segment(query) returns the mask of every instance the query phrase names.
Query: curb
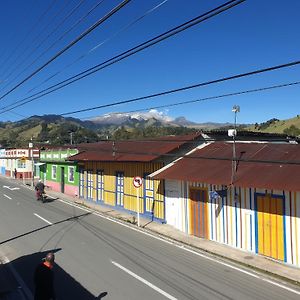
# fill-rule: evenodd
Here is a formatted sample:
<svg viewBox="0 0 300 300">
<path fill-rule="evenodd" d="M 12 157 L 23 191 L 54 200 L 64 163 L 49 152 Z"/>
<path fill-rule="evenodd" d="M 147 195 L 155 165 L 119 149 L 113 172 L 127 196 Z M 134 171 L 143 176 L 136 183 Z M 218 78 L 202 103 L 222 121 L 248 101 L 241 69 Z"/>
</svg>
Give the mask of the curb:
<svg viewBox="0 0 300 300">
<path fill-rule="evenodd" d="M 230 262 L 240 266 L 248 268 L 254 271 L 292 284 L 300 288 L 300 281 L 294 280 L 290 278 L 284 276 L 250 264 L 228 257 L 219 253 L 214 252 L 210 250 L 205 249 L 191 243 L 186 242 L 175 238 L 177 237 L 170 236 L 160 232 L 152 228 L 137 227 L 136 223 L 132 222 L 130 218 L 126 218 L 122 217 L 114 216 L 102 211 L 96 209 L 81 201 L 76 201 L 77 199 L 72 200 L 61 198 L 61 200 L 77 205 L 80 207 L 96 212 L 106 217 L 121 221 L 125 223 L 130 224 L 136 228 L 136 229 L 157 235 L 160 237 L 168 240 L 188 247 L 194 250 L 197 250 L 209 254 L 209 255 L 223 260 L 224 261 Z"/>
</svg>

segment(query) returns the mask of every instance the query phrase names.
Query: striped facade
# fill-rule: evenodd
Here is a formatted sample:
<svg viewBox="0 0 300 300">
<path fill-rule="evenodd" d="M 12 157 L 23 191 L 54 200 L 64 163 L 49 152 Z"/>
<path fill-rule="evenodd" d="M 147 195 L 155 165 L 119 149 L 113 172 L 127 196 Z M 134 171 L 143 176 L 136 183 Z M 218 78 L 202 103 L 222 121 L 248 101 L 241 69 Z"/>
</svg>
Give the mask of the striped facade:
<svg viewBox="0 0 300 300">
<path fill-rule="evenodd" d="M 295 192 L 249 188 L 229 188 L 227 191 L 225 186 L 200 183 L 190 183 L 181 181 L 177 181 L 177 185 L 174 184 L 175 180 L 166 180 L 166 203 L 170 202 L 169 191 L 173 189 L 173 195 L 179 195 L 176 200 L 180 203 L 177 206 L 179 210 L 176 214 L 179 220 L 175 226 L 170 218 L 166 218 L 167 223 L 176 227 L 180 230 L 189 234 L 226 244 L 230 246 L 270 257 L 299 267 L 300 263 L 300 192 Z M 166 216 L 171 216 L 170 212 L 166 211 Z M 177 191 L 174 191 L 174 186 L 177 186 Z"/>
<path fill-rule="evenodd" d="M 164 189 L 163 185 L 160 180 L 155 180 L 148 178 L 148 174 L 152 173 L 161 167 L 162 163 L 140 162 L 80 162 L 79 167 L 79 196 L 84 199 L 92 202 L 96 204 L 103 204 L 113 206 L 118 209 L 122 209 L 136 213 L 138 209 L 137 200 L 137 190 L 133 185 L 133 177 L 138 176 L 144 178 L 142 187 L 139 190 L 139 213 L 145 217 L 161 221 L 165 221 L 165 212 Z"/>
</svg>

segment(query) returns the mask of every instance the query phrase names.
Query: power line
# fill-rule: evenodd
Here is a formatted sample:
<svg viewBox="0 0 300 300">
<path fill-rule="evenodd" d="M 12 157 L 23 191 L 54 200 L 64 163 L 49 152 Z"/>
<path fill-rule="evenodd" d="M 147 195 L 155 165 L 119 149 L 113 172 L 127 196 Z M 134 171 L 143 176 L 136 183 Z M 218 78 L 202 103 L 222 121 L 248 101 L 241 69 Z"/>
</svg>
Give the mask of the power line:
<svg viewBox="0 0 300 300">
<path fill-rule="evenodd" d="M 204 86 L 222 82 L 236 79 L 244 77 L 272 71 L 293 66 L 300 64 L 300 60 L 284 64 L 266 68 L 230 76 L 217 79 L 210 81 L 203 82 L 192 85 L 187 86 L 161 92 L 144 96 L 134 98 L 101 105 L 69 112 L 62 113 L 61 116 L 64 116 L 83 112 L 115 106 L 149 99 L 170 94 L 187 90 Z M 247 90 L 239 92 L 226 94 L 187 101 L 166 105 L 152 107 L 149 109 L 168 107 L 184 104 L 222 98 L 230 96 L 234 96 L 248 93 L 268 90 L 285 87 L 297 85 L 300 83 L 299 81 L 277 85 L 260 88 L 251 90 Z M 11 107 L 13 104 L 1 108 L 0 114 L 2 114 L 9 111 L 24 105 L 50 93 L 51 91 L 39 96 L 38 96 L 23 103 Z M 22 100 L 30 98 L 28 97 Z"/>
<path fill-rule="evenodd" d="M 237 92 L 235 92 L 219 95 L 207 97 L 202 98 L 198 99 L 184 101 L 163 105 L 158 106 L 154 106 L 146 108 L 127 111 L 124 113 L 130 113 L 137 112 L 154 109 L 164 108 L 183 105 L 196 103 L 211 100 L 224 98 L 228 97 L 241 95 L 245 94 L 271 90 L 279 88 L 288 87 L 298 85 L 300 84 L 300 81 L 299 81 L 288 83 L 259 88 Z M 68 113 L 59 114 L 62 115 L 60 116 L 72 114 L 72 112 Z M 93 118 L 93 116 L 89 117 L 87 117 L 83 119 Z M 92 110 L 95 108 L 91 108 L 87 110 Z M 110 113 L 113 114 L 117 114 L 115 113 Z"/>
<path fill-rule="evenodd" d="M 42 82 L 28 91 L 27 94 L 33 91 L 42 85 L 55 77 L 59 74 L 66 70 L 68 68 L 72 66 L 79 61 L 89 55 L 96 50 L 101 46 L 102 46 L 114 38 L 122 32 L 123 32 L 128 29 L 132 26 L 157 9 L 167 2 L 169 0 L 163 0 L 163 1 L 156 5 L 154 7 L 147 11 L 142 15 L 137 18 L 136 19 L 125 26 L 108 38 L 99 43 L 88 51 L 63 68 L 59 71 L 56 72 L 47 78 Z"/>
<path fill-rule="evenodd" d="M 118 154 L 127 154 L 141 156 L 147 155 L 151 156 L 176 158 L 181 157 L 184 159 L 192 159 L 201 160 L 205 159 L 210 160 L 229 161 L 232 162 L 233 158 L 231 157 L 225 157 L 205 156 L 201 156 L 189 154 L 182 155 L 169 153 L 151 152 L 126 151 L 119 151 L 117 148 L 119 143 L 115 142 L 115 149 L 106 149 L 100 148 L 96 149 L 80 147 L 80 143 L 78 146 L 80 152 L 98 152 L 100 151 L 106 153 L 110 153 L 115 152 L 115 157 Z M 269 160 L 255 159 L 239 158 L 234 159 L 236 162 L 255 163 L 266 163 L 286 165 L 300 165 L 300 160 L 295 160 L 291 161 L 285 160 Z M 140 143 L 145 143 L 142 139 Z M 296 146 L 298 145 L 293 145 Z"/>
<path fill-rule="evenodd" d="M 240 4 L 246 0 L 232 0 L 192 19 L 151 39 L 136 46 L 106 61 L 86 70 L 75 75 L 67 79 L 49 87 L 26 98 L 19 100 L 8 106 L 1 108 L 4 109 L 20 102 L 21 104 L 14 106 L 12 109 L 23 105 L 40 98 L 62 88 L 71 84 L 105 68 L 124 59 L 141 51 L 185 30 L 217 15 L 235 6 Z M 24 101 L 33 97 L 36 97 L 29 101 Z"/>
<path fill-rule="evenodd" d="M 7 77 L 8 79 L 18 68 L 18 67 L 28 60 L 44 43 L 47 39 L 61 27 L 63 23 L 75 13 L 86 0 L 80 0 L 80 2 L 74 7 L 71 10 L 52 30 L 51 32 L 46 35 L 45 36 L 33 50 L 26 56 L 24 60 L 17 65 L 10 73 Z M 9 82 L 1 89 L 1 91 L 11 84 L 13 82 L 32 66 L 35 62 L 50 50 L 53 46 L 57 44 L 57 42 L 61 40 L 69 31 L 69 30 L 61 36 L 55 41 L 45 50 L 40 54 L 30 63 L 20 72 Z"/>
<path fill-rule="evenodd" d="M 66 2 L 63 7 L 64 8 L 59 9 L 46 24 L 45 26 L 39 26 L 40 28 L 40 30 L 31 41 L 31 44 L 34 44 L 37 39 L 45 32 L 50 25 L 52 25 L 57 16 L 59 16 L 70 3 L 71 2 Z M 18 55 L 17 56 L 12 63 L 10 63 L 8 67 L 5 69 L 4 74 L 9 71 L 11 67 L 18 62 L 19 59 L 24 56 L 27 51 L 31 49 L 28 46 L 25 51 L 23 51 Z M 9 73 L 9 77 L 11 74 L 12 73 Z M 48 12 L 50 11 L 49 9 Z M 23 61 L 22 64 L 24 61 L 23 59 Z M 19 63 L 18 66 L 20 65 Z M 56 3 L 56 0 L 55 1 Z"/>
<path fill-rule="evenodd" d="M 47 6 L 46 10 L 39 16 L 37 20 L 30 28 L 27 32 L 24 37 L 18 44 L 14 49 L 4 61 L 4 65 L 1 66 L 0 69 L 4 69 L 3 68 L 6 62 L 7 64 L 11 58 L 16 52 L 28 37 L 29 36 L 30 36 L 32 31 L 36 28 L 37 25 L 45 16 L 51 9 L 57 0 L 52 0 L 49 6 Z M 5 77 L 4 75 L 3 77 Z"/>
<path fill-rule="evenodd" d="M 94 24 L 89 28 L 79 35 L 78 37 L 57 53 L 45 63 L 28 76 L 3 95 L 0 97 L 0 101 L 2 99 L 16 89 L 43 69 L 53 61 L 77 43 L 83 38 L 90 33 L 100 25 L 108 19 L 123 7 L 133 0 L 124 0 L 120 3 L 107 14 L 103 17 L 101 18 Z"/>
</svg>

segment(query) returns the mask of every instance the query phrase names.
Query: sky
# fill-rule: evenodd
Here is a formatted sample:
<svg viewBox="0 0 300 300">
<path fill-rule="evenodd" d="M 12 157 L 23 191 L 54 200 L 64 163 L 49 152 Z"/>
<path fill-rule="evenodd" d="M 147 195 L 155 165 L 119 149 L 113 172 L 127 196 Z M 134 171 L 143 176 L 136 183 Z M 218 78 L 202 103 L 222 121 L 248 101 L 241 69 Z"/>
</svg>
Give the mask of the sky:
<svg viewBox="0 0 300 300">
<path fill-rule="evenodd" d="M 300 59 L 299 18 L 300 0 L 247 0 L 236 6 L 150 47 L 63 88 L 31 101 L 22 106 L 22 100 L 83 71 L 101 63 L 125 51 L 225 3 L 227 1 L 175 0 L 133 0 L 34 75 L 37 70 L 48 62 L 95 23 L 119 4 L 122 0 L 1 0 L 0 5 L 0 121 L 17 121 L 34 115 L 61 114 L 132 99 L 183 87 L 296 61 Z M 158 113 L 172 119 L 184 116 L 187 120 L 199 123 L 210 122 L 226 123 L 234 121 L 233 105 L 240 105 L 240 111 L 237 115 L 237 123 L 261 123 L 273 118 L 286 119 L 299 115 L 300 84 L 286 87 L 219 98 L 202 100 L 211 97 L 257 89 L 300 81 L 300 65 L 290 67 L 214 84 L 144 100 L 73 114 L 65 115 L 83 120 L 115 112 L 146 111 L 156 107 Z M 198 100 L 200 101 L 175 106 L 172 104 Z M 25 83 L 19 83 L 31 76 Z"/>
</svg>

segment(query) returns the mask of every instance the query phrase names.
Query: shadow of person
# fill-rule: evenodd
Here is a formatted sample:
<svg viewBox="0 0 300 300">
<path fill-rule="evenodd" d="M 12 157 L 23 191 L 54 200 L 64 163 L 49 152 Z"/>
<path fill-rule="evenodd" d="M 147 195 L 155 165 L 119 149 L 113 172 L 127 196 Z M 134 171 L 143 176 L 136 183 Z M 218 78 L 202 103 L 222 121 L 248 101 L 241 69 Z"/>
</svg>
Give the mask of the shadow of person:
<svg viewBox="0 0 300 300">
<path fill-rule="evenodd" d="M 57 300 L 58 299 L 68 299 L 89 300 L 102 299 L 109 293 L 105 292 L 102 292 L 97 296 L 94 295 L 89 291 L 74 278 L 63 269 L 59 264 L 55 263 L 53 268 L 54 274 L 54 287 Z M 28 255 L 26 255 L 9 262 L 21 277 L 25 284 L 29 289 L 30 294 L 34 295 L 35 286 L 34 285 L 33 277 L 35 269 L 37 266 L 45 257 L 49 252 L 57 253 L 57 252 L 61 251 L 61 247 L 57 249 L 51 249 L 43 252 L 39 252 Z"/>
</svg>

